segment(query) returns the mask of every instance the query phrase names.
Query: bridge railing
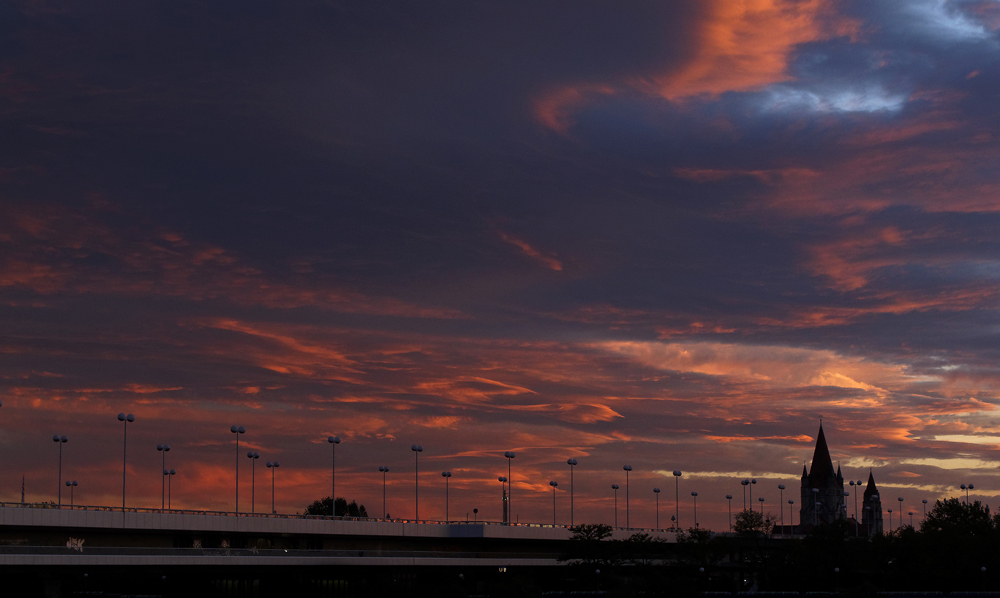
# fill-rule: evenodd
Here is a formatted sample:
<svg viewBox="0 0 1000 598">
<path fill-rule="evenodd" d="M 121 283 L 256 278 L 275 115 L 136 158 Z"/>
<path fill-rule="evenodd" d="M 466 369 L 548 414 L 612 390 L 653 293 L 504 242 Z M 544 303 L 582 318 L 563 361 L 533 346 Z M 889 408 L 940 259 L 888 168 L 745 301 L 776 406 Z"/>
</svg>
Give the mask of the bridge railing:
<svg viewBox="0 0 1000 598">
<path fill-rule="evenodd" d="M 45 502 L 36 503 L 16 502 L 0 502 L 0 508 L 47 509 L 69 511 L 86 511 L 186 515 L 299 520 L 332 521 L 357 521 L 437 525 L 463 525 L 566 529 L 571 526 L 557 524 L 504 522 L 477 520 L 470 521 L 456 520 L 449 521 L 424 519 L 420 520 L 409 518 L 382 518 L 276 513 L 258 513 L 205 510 L 135 507 L 127 507 L 91 505 L 61 505 Z M 612 529 L 636 532 L 655 532 L 660 533 L 678 531 L 670 528 L 618 527 Z"/>
</svg>

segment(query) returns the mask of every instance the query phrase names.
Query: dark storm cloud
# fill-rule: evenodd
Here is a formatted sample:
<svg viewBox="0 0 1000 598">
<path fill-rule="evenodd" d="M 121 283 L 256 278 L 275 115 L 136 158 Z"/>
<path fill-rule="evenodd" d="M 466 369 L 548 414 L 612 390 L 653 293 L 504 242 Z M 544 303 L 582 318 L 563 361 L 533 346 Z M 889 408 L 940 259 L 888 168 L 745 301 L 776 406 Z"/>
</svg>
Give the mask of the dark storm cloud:
<svg viewBox="0 0 1000 598">
<path fill-rule="evenodd" d="M 849 3 L 721 0 L 709 2 L 629 4 L 466 3 L 19 3 L 0 8 L 0 338 L 4 480 L 24 471 L 31 498 L 48 499 L 48 428 L 73 435 L 66 465 L 89 479 L 82 500 L 104 504 L 115 501 L 115 412 L 135 411 L 137 501 L 152 503 L 159 488 L 157 442 L 173 442 L 180 471 L 174 497 L 191 507 L 230 507 L 230 423 L 244 423 L 251 448 L 282 458 L 279 508 L 293 510 L 323 493 L 327 433 L 343 436 L 344 494 L 376 503 L 377 465 L 409 468 L 408 443 L 422 442 L 433 467 L 452 469 L 460 508 L 486 507 L 506 450 L 518 450 L 516 491 L 523 519 L 537 519 L 568 456 L 579 457 L 578 510 L 607 521 L 606 488 L 628 460 L 641 496 L 679 467 L 704 496 L 723 496 L 744 474 L 794 484 L 820 418 L 848 477 L 878 465 L 881 484 L 932 497 L 947 494 L 946 479 L 993 475 L 1000 438 L 992 420 L 998 396 L 997 349 L 997 54 L 1000 13 L 993 2 Z M 410 479 L 390 477 L 390 513 L 407 514 Z M 721 522 L 724 502 L 709 500 L 704 508 Z"/>
</svg>

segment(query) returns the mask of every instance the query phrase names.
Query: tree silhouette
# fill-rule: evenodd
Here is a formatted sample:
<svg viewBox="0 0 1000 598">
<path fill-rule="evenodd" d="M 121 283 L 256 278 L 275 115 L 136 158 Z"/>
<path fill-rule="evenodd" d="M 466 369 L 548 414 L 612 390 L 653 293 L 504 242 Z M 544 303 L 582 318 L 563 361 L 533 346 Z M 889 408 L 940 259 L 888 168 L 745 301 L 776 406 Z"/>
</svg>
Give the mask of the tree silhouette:
<svg viewBox="0 0 1000 598">
<path fill-rule="evenodd" d="M 334 503 L 335 509 L 335 516 L 342 516 L 367 518 L 368 514 L 363 504 L 358 506 L 357 502 L 352 500 L 351 503 L 347 503 L 346 499 L 342 497 L 338 497 Z M 328 496 L 314 502 L 305 508 L 304 515 L 330 515 L 332 498 Z"/>
</svg>

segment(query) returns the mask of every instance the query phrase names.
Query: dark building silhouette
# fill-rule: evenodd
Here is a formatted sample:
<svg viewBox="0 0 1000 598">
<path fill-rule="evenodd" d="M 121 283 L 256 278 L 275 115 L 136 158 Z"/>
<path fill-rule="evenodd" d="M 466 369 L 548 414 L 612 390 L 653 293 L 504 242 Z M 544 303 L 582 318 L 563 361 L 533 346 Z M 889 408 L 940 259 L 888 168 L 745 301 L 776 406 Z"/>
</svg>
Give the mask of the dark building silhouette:
<svg viewBox="0 0 1000 598">
<path fill-rule="evenodd" d="M 839 467 L 835 472 L 825 436 L 821 422 L 810 470 L 804 465 L 801 480 L 801 495 L 799 527 L 801 532 L 817 525 L 826 524 L 847 518 L 845 501 L 844 480 Z M 870 480 L 870 487 L 874 487 L 874 482 Z M 868 496 L 866 491 L 866 502 Z"/>
<path fill-rule="evenodd" d="M 882 509 L 879 492 L 874 481 L 873 475 L 870 470 L 868 482 L 863 497 L 862 525 L 868 536 L 883 533 L 883 520 Z"/>
</svg>

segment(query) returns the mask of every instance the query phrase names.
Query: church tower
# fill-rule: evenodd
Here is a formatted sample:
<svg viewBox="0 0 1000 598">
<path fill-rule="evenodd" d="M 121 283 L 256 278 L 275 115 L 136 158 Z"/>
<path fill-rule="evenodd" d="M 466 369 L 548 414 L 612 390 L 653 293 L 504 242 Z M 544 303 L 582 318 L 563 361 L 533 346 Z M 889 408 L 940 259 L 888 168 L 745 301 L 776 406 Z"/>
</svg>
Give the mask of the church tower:
<svg viewBox="0 0 1000 598">
<path fill-rule="evenodd" d="M 835 472 L 821 422 L 811 466 L 808 473 L 804 464 L 801 483 L 800 529 L 806 529 L 817 525 L 846 519 L 846 506 L 844 500 L 844 480 L 839 468 Z M 870 488 L 875 483 L 870 482 Z M 866 502 L 868 496 L 866 491 Z"/>
<path fill-rule="evenodd" d="M 865 528 L 869 536 L 883 533 L 883 522 L 882 507 L 879 492 L 877 488 L 871 470 L 866 489 L 863 496 L 863 505 L 862 524 Z"/>
</svg>

